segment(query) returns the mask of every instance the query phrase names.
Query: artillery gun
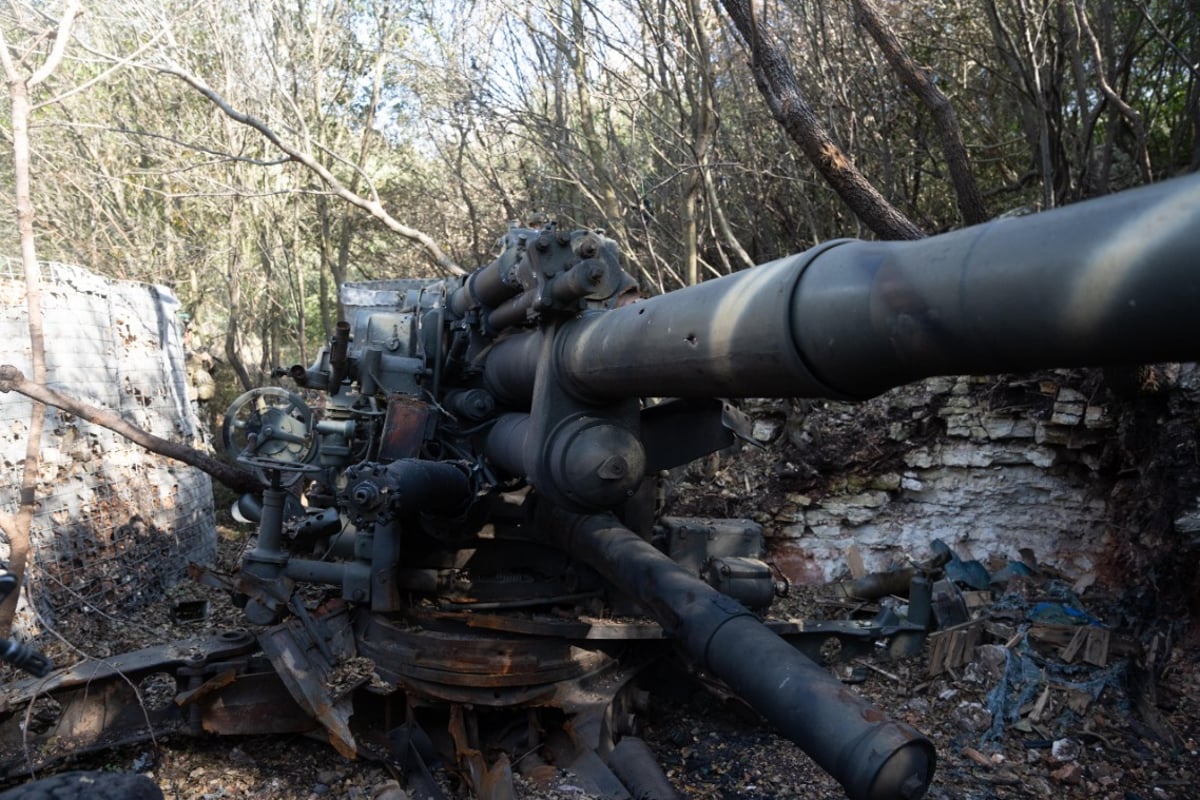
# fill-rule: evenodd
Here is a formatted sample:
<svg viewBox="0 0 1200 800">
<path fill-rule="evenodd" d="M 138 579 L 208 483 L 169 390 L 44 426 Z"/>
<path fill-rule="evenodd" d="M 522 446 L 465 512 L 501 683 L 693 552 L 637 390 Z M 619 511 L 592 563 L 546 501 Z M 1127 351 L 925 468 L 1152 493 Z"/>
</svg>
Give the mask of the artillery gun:
<svg viewBox="0 0 1200 800">
<path fill-rule="evenodd" d="M 601 797 L 671 797 L 671 789 L 634 734 L 638 671 L 673 645 L 753 707 L 839 781 L 853 800 L 923 797 L 935 771 L 934 747 L 918 731 L 888 719 L 806 656 L 805 634 L 762 617 L 779 587 L 762 554 L 762 531 L 749 521 L 662 518 L 657 503 L 660 475 L 731 444 L 742 422 L 728 398 L 783 397 L 862 399 L 925 376 L 1027 371 L 1038 368 L 1195 360 L 1200 354 L 1200 177 L 1193 176 L 1025 218 L 1007 219 L 915 242 L 836 241 L 744 272 L 641 301 L 612 241 L 596 231 L 511 228 L 496 260 L 463 279 L 377 282 L 343 287 L 346 317 L 315 363 L 285 369 L 297 391 L 268 388 L 245 394 L 229 410 L 223 435 L 231 455 L 262 473 L 264 490 L 239 502 L 239 512 L 259 523 L 258 537 L 237 578 L 200 577 L 236 591 L 258 636 L 236 630 L 56 673 L 37 689 L 8 686 L 2 706 L 10 710 L 40 691 L 58 696 L 65 713 L 46 737 L 95 747 L 144 729 L 226 733 L 311 731 L 344 754 L 392 758 L 419 784 L 429 755 L 419 724 L 437 710 L 477 795 L 503 798 L 510 764 L 482 752 L 481 718 L 487 710 L 551 709 L 562 717 L 559 731 L 537 722 L 504 742 L 529 749 L 537 732 L 563 765 L 590 779 Z M 112 712 L 131 700 L 127 680 L 163 673 L 175 682 L 174 701 L 145 715 Z M 311 586 L 325 586 L 325 603 L 310 608 Z M 890 633 L 920 631 L 922 624 L 899 621 Z M 863 632 L 814 626 L 820 637 Z"/>
</svg>

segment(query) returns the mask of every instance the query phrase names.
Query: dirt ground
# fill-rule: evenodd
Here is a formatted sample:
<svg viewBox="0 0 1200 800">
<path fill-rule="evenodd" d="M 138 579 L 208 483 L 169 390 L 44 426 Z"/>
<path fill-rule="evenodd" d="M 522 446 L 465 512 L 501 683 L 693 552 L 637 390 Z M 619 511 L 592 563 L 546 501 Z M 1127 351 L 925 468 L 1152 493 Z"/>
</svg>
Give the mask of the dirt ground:
<svg viewBox="0 0 1200 800">
<path fill-rule="evenodd" d="M 889 658 L 882 646 L 876 654 L 833 664 L 832 670 L 893 717 L 924 732 L 937 748 L 938 769 L 929 798 L 1092 798 L 1107 800 L 1182 800 L 1194 796 L 1200 773 L 1200 644 L 1184 624 L 1126 626 L 1120 610 L 1093 589 L 1085 596 L 1088 612 L 1113 625 L 1113 655 L 1107 667 L 1064 663 L 1060 648 L 1025 640 L 1001 642 L 988 635 L 966 664 L 931 678 L 928 674 L 929 651 L 904 659 Z M 719 799 L 844 798 L 842 789 L 793 744 L 774 734 L 738 702 L 719 699 L 691 678 L 681 680 L 682 667 L 651 677 L 652 702 L 641 718 L 641 732 L 681 797 Z M 260 736 L 240 738 L 174 739 L 110 751 L 62 767 L 139 771 L 151 776 L 173 800 L 332 798 L 399 800 L 403 777 L 380 763 L 344 760 L 325 743 L 300 736 Z M 118 652 L 136 642 L 184 632 L 165 613 L 166 602 L 134 618 L 93 618 L 88 625 L 65 628 L 66 639 L 93 653 Z M 589 798 L 569 772 L 541 770 L 536 781 L 518 775 L 517 798 Z M 817 591 L 800 591 L 779 610 L 787 615 L 840 617 L 845 607 Z M 1055 581 L 1047 576 L 1025 584 L 1022 608 L 1051 596 Z M 465 797 L 461 778 L 443 764 L 434 771 L 448 797 Z M 1011 622 L 1014 599 L 1001 596 L 981 613 Z M 212 624 L 236 621 L 236 611 L 212 594 Z M 224 529 L 226 558 L 235 558 L 243 533 Z M 997 686 L 1008 690 L 1007 719 L 996 721 Z M 203 596 L 209 590 L 185 585 L 178 590 L 179 597 Z"/>
</svg>

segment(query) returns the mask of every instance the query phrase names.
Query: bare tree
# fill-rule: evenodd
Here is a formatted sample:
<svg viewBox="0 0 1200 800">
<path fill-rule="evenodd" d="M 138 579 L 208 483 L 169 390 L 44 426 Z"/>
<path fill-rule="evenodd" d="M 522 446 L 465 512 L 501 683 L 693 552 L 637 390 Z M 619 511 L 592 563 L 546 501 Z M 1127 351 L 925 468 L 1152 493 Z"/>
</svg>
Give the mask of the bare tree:
<svg viewBox="0 0 1200 800">
<path fill-rule="evenodd" d="M 917 239 L 924 235 L 918 226 L 886 200 L 855 166 L 851 160 L 833 140 L 808 103 L 791 66 L 783 52 L 765 33 L 754 15 L 750 0 L 720 0 L 750 51 L 751 66 L 756 82 L 774 117 L 801 149 L 828 183 L 864 223 L 879 236 L 886 239 Z"/>
<path fill-rule="evenodd" d="M 975 180 L 955 112 L 949 100 L 930 77 L 929 68 L 921 66 L 910 56 L 883 17 L 873 0 L 852 0 L 859 21 L 879 47 L 887 61 L 903 84 L 929 109 L 937 128 L 962 216 L 967 224 L 981 223 L 989 219 L 986 207 Z"/>
<path fill-rule="evenodd" d="M 163 66 L 158 69 L 182 80 L 208 99 L 229 118 L 258 132 L 272 145 L 286 155 L 289 159 L 302 165 L 320 178 L 338 197 L 367 212 L 385 225 L 388 229 L 421 247 L 434 264 L 450 274 L 462 275 L 466 272 L 452 260 L 433 239 L 423 232 L 404 224 L 391 216 L 376 195 L 368 198 L 353 190 L 316 159 L 313 154 L 305 151 L 286 141 L 272 128 L 256 117 L 233 107 L 226 99 L 210 87 L 200 78 L 179 68 Z"/>
<path fill-rule="evenodd" d="M 495 0 L 486 4 L 457 0 L 450 11 L 388 0 L 301 0 L 286 7 L 250 3 L 136 2 L 117 15 L 109 0 L 95 0 L 76 37 L 114 64 L 145 63 L 200 77 L 231 110 L 262 123 L 283 145 L 310 158 L 368 205 L 374 201 L 461 264 L 482 262 L 504 222 L 543 210 L 565 225 L 604 226 L 621 241 L 631 271 L 656 290 L 781 256 L 830 237 L 863 235 L 873 213 L 884 235 L 912 235 L 978 219 L 956 174 L 965 159 L 990 207 L 1059 203 L 1144 179 L 1186 170 L 1196 152 L 1199 34 L 1187 0 L 1135 5 L 1096 0 L 1085 7 L 1100 58 L 1076 17 L 1076 0 L 938 0 L 931 5 L 874 2 L 915 68 L 916 89 L 904 87 L 864 24 L 854 24 L 854 3 L 752 3 L 704 6 L 694 0 Z M 44 256 L 88 264 L 109 276 L 169 283 L 191 313 L 194 337 L 220 351 L 236 295 L 238 318 L 234 339 L 249 374 L 307 336 L 312 347 L 332 314 L 339 280 L 442 272 L 424 246 L 405 247 L 385 222 L 346 204 L 333 187 L 255 128 L 217 111 L 208 98 L 173 74 L 98 70 L 95 61 L 67 60 L 65 83 L 91 87 L 47 108 L 33 167 L 61 178 L 39 190 L 39 247 Z M 954 104 L 963 158 L 949 156 L 942 125 L 912 92 L 931 89 Z M 1100 77 L 1144 126 L 1141 143 L 1132 120 L 1099 85 Z M 843 179 L 861 214 L 828 187 Z"/>
<path fill-rule="evenodd" d="M 41 270 L 36 251 L 32 194 L 30 136 L 31 90 L 45 81 L 61 65 L 79 8 L 79 0 L 69 0 L 58 22 L 37 36 L 15 57 L 0 26 L 0 60 L 9 89 L 11 108 L 15 197 L 20 248 L 25 280 L 32 367 L 35 382 L 44 384 L 46 380 L 45 352 L 41 300 Z M 18 587 L 22 584 L 30 550 L 30 533 L 35 509 L 45 411 L 43 403 L 35 401 L 32 408 L 22 475 L 19 508 L 16 517 L 0 519 L 10 543 L 9 568 L 15 577 Z M 0 607 L 0 636 L 7 636 L 11 629 L 19 592 L 13 592 Z M 39 66 L 31 69 L 33 60 L 40 55 L 44 41 L 52 42 L 49 52 Z"/>
<path fill-rule="evenodd" d="M 1085 39 L 1094 72 L 1096 84 L 1109 104 L 1114 108 L 1127 123 L 1134 133 L 1136 141 L 1135 154 L 1142 180 L 1147 183 L 1152 180 L 1152 171 L 1147 144 L 1147 135 L 1141 115 L 1119 94 L 1109 82 L 1105 73 L 1105 61 L 1100 44 L 1090 24 L 1083 0 L 1074 0 L 1072 7 L 1074 14 L 1074 21 L 1081 36 Z"/>
</svg>

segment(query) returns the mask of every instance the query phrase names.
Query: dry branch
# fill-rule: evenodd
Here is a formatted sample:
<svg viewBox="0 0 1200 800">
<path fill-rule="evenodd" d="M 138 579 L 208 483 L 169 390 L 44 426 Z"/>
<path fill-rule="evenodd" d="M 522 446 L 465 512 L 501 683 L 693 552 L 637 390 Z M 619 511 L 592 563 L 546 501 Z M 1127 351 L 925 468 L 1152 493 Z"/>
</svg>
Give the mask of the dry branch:
<svg viewBox="0 0 1200 800">
<path fill-rule="evenodd" d="M 822 176 L 866 226 L 882 238 L 907 240 L 923 238 L 924 234 L 916 224 L 891 204 L 857 168 L 833 139 L 805 98 L 796 75 L 784 52 L 764 34 L 754 15 L 750 0 L 720 0 L 750 51 L 752 71 L 757 85 L 775 119 L 802 150 Z"/>
<path fill-rule="evenodd" d="M 18 368 L 11 365 L 0 365 L 0 392 L 15 391 L 37 402 L 57 408 L 112 431 L 150 451 L 201 469 L 232 490 L 239 492 L 260 491 L 263 487 L 261 481 L 252 473 L 233 466 L 186 445 L 164 439 L 134 426 L 112 411 L 95 407 L 42 385 L 27 380 Z"/>
<path fill-rule="evenodd" d="M 227 100 L 196 76 L 179 69 L 168 67 L 156 67 L 159 71 L 176 77 L 188 84 L 214 104 L 223 113 L 236 122 L 256 130 L 276 148 L 318 176 L 338 197 L 367 212 L 380 221 L 390 230 L 420 246 L 439 268 L 452 275 L 466 275 L 466 271 L 455 263 L 437 244 L 433 239 L 422 231 L 403 224 L 390 215 L 379 201 L 362 197 L 344 184 L 331 172 L 311 155 L 288 144 L 269 126 L 258 118 L 234 108 Z"/>
<path fill-rule="evenodd" d="M 918 64 L 904 48 L 896 35 L 888 25 L 873 0 L 853 0 L 859 21 L 875 41 L 899 79 L 929 110 L 936 126 L 964 222 L 969 225 L 987 221 L 988 213 L 973 174 L 956 115 L 949 100 L 930 77 L 928 68 Z"/>
</svg>

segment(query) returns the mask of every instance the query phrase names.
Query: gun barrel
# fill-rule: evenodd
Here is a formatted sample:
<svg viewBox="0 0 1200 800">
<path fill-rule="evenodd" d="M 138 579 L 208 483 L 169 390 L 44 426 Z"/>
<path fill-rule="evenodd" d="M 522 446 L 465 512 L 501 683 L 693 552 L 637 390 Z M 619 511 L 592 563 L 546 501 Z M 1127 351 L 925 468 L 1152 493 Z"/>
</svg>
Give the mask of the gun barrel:
<svg viewBox="0 0 1200 800">
<path fill-rule="evenodd" d="M 1008 218 L 913 242 L 838 241 L 739 273 L 575 321 L 563 329 L 558 348 L 560 374 L 578 396 L 597 402 L 632 396 L 710 397 L 791 396 L 865 398 L 923 377 L 945 374 L 983 374 L 1062 366 L 1087 366 L 1195 360 L 1200 352 L 1200 174 L 1021 218 Z"/>
<path fill-rule="evenodd" d="M 608 515 L 579 515 L 543 505 L 545 525 L 556 545 L 598 571 L 622 591 L 637 599 L 697 662 L 717 676 L 844 786 L 851 800 L 915 800 L 925 794 L 933 774 L 936 758 L 931 743 L 910 726 L 892 721 L 766 627 L 740 604 L 709 586 Z"/>
</svg>

